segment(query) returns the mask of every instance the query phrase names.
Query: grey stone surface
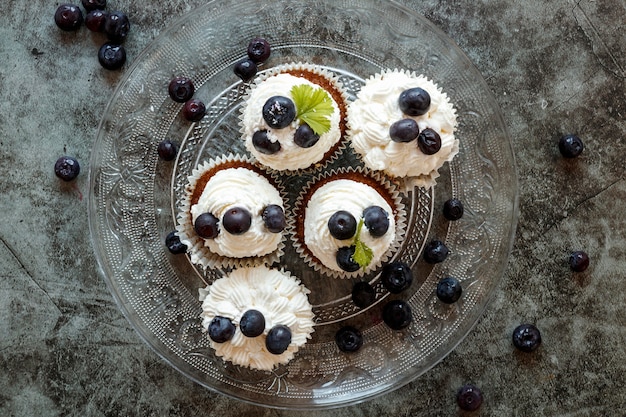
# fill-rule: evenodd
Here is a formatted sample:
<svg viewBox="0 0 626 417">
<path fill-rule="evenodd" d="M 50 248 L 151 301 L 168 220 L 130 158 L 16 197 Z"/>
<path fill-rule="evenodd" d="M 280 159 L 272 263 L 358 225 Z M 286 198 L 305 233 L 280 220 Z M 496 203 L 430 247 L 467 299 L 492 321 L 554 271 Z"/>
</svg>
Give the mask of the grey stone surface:
<svg viewBox="0 0 626 417">
<path fill-rule="evenodd" d="M 104 37 L 85 31 L 64 34 L 55 27 L 52 17 L 59 2 L 36 0 L 4 0 L 0 18 L 0 335 L 0 416 L 280 416 L 295 415 L 338 416 L 620 416 L 626 414 L 626 303 L 623 291 L 626 274 L 626 222 L 622 203 L 626 200 L 626 5 L 623 0 L 555 0 L 401 1 L 434 22 L 459 44 L 485 77 L 504 113 L 511 134 L 520 178 L 520 218 L 514 247 L 503 281 L 485 316 L 457 349 L 423 377 L 383 397 L 352 407 L 313 413 L 288 412 L 246 405 L 209 391 L 184 378 L 144 345 L 118 310 L 103 280 L 99 276 L 89 237 L 87 220 L 87 176 L 90 154 L 100 117 L 123 72 L 108 72 L 97 65 L 96 52 Z M 133 26 L 127 44 L 129 62 L 176 17 L 204 2 L 200 0 L 164 0 L 157 2 L 110 0 L 110 7 L 128 12 Z M 515 352 L 510 341 L 512 329 L 521 322 L 534 322 L 542 330 L 543 346 L 531 355 Z M 459 412 L 454 399 L 456 389 L 465 382 L 477 383 L 486 395 L 481 411 L 470 415 Z M 81 161 L 83 171 L 76 183 L 64 184 L 55 178 L 52 167 L 58 156 L 71 153 Z M 575 131 L 585 140 L 586 150 L 578 160 L 563 160 L 556 148 L 559 135 Z M 589 271 L 572 274 L 565 263 L 568 253 L 574 249 L 585 249 L 593 259 Z"/>
</svg>

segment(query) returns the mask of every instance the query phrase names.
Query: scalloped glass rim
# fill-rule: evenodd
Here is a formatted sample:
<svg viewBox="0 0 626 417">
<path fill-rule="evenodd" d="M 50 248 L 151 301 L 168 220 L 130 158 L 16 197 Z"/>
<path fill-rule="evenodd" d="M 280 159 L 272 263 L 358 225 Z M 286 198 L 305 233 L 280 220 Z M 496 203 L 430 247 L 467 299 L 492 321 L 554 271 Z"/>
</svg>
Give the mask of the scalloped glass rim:
<svg viewBox="0 0 626 417">
<path fill-rule="evenodd" d="M 101 273 L 120 309 L 144 341 L 171 366 L 208 389 L 254 404 L 285 409 L 321 409 L 355 404 L 396 389 L 419 377 L 453 350 L 473 328 L 489 302 L 504 271 L 513 242 L 518 213 L 518 191 L 513 152 L 503 117 L 483 78 L 462 51 L 447 36 L 426 19 L 401 5 L 386 1 L 269 1 L 212 1 L 176 20 L 139 55 L 119 84 L 104 114 L 93 150 L 90 169 L 89 222 L 92 242 Z M 278 52 L 269 59 L 276 65 L 297 58 L 348 70 L 360 79 L 386 67 L 411 68 L 432 78 L 451 98 L 458 110 L 461 152 L 443 171 L 435 190 L 440 199 L 449 194 L 464 200 L 467 212 L 461 221 L 445 223 L 435 218 L 429 235 L 444 238 L 453 251 L 446 263 L 426 268 L 418 261 L 415 272 L 423 274 L 409 300 L 414 309 L 414 324 L 405 332 L 391 332 L 379 323 L 366 330 L 366 350 L 355 356 L 336 355 L 332 340 L 306 345 L 296 364 L 262 375 L 249 371 L 233 369 L 214 360 L 199 340 L 193 317 L 199 315 L 198 305 L 186 302 L 198 280 L 192 267 L 165 252 L 162 240 L 167 227 L 172 227 L 171 196 L 153 190 L 169 189 L 171 169 L 156 158 L 156 144 L 172 131 L 186 137 L 193 130 L 179 121 L 180 106 L 170 102 L 164 87 L 169 78 L 182 72 L 192 74 L 204 98 L 214 98 L 233 82 L 230 65 L 245 54 L 246 39 L 264 31 Z M 461 303 L 445 309 L 433 301 L 432 289 L 441 274 L 454 274 L 461 277 L 467 290 Z M 312 377 L 310 372 L 320 372 L 310 356 L 319 354 L 342 365 Z M 403 349 L 414 350 L 421 360 L 414 362 L 408 359 Z M 190 277 L 188 282 L 170 278 L 179 276 Z M 255 10 L 254 16 L 247 17 L 243 10 Z M 287 8 L 290 12 L 276 15 L 274 11 Z"/>
</svg>

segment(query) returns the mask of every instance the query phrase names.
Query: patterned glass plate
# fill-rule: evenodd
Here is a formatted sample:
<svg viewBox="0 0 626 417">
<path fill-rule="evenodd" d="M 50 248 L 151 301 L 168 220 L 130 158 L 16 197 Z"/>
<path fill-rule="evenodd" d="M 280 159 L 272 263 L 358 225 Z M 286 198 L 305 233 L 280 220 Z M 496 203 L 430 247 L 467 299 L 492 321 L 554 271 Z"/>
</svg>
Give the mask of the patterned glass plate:
<svg viewBox="0 0 626 417">
<path fill-rule="evenodd" d="M 244 401 L 277 408 L 316 409 L 353 404 L 401 387 L 427 371 L 459 344 L 481 316 L 505 269 L 517 219 L 517 181 L 510 141 L 500 111 L 480 74 L 454 43 L 422 16 L 389 1 L 323 0 L 312 2 L 297 0 L 245 1 L 212 1 L 172 24 L 138 57 L 115 92 L 102 121 L 91 159 L 89 211 L 92 240 L 101 271 L 118 305 L 143 339 L 173 367 L 203 386 Z M 353 99 L 367 77 L 385 68 L 407 68 L 427 76 L 439 85 L 457 107 L 460 152 L 452 162 L 444 166 L 433 190 L 415 189 L 403 197 L 409 223 L 406 237 L 395 257 L 412 265 L 414 280 L 412 287 L 400 295 L 389 295 L 380 282 L 378 270 L 364 277 L 376 288 L 376 303 L 361 311 L 351 302 L 350 291 L 356 279 L 334 279 L 315 272 L 300 260 L 288 241 L 280 265 L 293 273 L 311 290 L 310 299 L 316 315 L 316 332 L 290 363 L 267 372 L 249 370 L 217 359 L 200 324 L 198 290 L 224 274 L 223 270 L 194 268 L 185 255 L 170 255 L 163 240 L 175 227 L 176 210 L 183 195 L 186 178 L 200 161 L 233 152 L 246 153 L 240 139 L 238 113 L 247 87 L 233 74 L 233 64 L 244 56 L 248 41 L 257 35 L 267 38 L 272 46 L 272 56 L 262 69 L 297 61 L 319 64 L 340 77 Z M 166 90 L 170 79 L 178 75 L 191 76 L 197 89 L 195 96 L 207 103 L 208 113 L 199 123 L 192 124 L 181 118 L 182 105 L 171 101 Z M 382 306 L 393 297 L 408 301 L 414 316 L 409 329 L 393 332 L 380 319 Z M 335 346 L 334 333 L 346 323 L 361 328 L 365 345 L 356 353 L 344 354 Z M 451 305 L 441 303 L 435 295 L 436 283 L 444 276 L 456 276 L 463 284 L 463 298 Z M 451 253 L 443 263 L 428 266 L 420 257 L 425 241 L 436 238 L 445 242 Z M 443 219 L 441 207 L 452 196 L 464 201 L 465 215 L 455 223 Z M 158 158 L 157 144 L 168 138 L 181 144 L 178 159 L 169 163 Z M 309 175 L 285 175 L 280 178 L 287 190 L 290 207 Z M 360 165 L 360 161 L 348 149 L 326 169 Z"/>
</svg>

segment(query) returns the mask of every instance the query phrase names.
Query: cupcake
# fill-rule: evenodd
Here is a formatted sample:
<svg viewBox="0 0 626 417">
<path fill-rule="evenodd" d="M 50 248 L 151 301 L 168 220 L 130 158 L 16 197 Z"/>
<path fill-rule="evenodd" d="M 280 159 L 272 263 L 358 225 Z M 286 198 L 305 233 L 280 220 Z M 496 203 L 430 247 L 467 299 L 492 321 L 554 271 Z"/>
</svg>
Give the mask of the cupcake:
<svg viewBox="0 0 626 417">
<path fill-rule="evenodd" d="M 345 122 L 347 107 L 346 95 L 336 75 L 318 66 L 298 63 L 275 67 L 256 79 L 243 103 L 241 118 L 242 135 L 246 148 L 261 164 L 278 171 L 297 171 L 328 162 L 344 148 L 341 142 L 346 130 Z"/>
<path fill-rule="evenodd" d="M 398 181 L 405 189 L 410 190 L 415 186 L 432 187 L 439 175 L 438 170 L 445 162 L 451 161 L 458 152 L 459 146 L 454 134 L 457 125 L 456 112 L 447 95 L 434 83 L 422 75 L 417 75 L 413 72 L 398 70 L 388 70 L 368 78 L 355 99 L 350 105 L 348 111 L 349 136 L 352 147 L 370 169 L 384 172 Z"/>
<path fill-rule="evenodd" d="M 199 290 L 202 307 L 201 315 L 203 328 L 207 331 L 211 346 L 219 357 L 236 365 L 253 369 L 269 371 L 277 365 L 289 362 L 297 351 L 307 342 L 314 330 L 312 307 L 307 298 L 309 291 L 295 278 L 286 272 L 261 266 L 237 269 L 205 288 Z"/>
<path fill-rule="evenodd" d="M 309 266 L 327 275 L 337 278 L 350 278 L 364 275 L 376 269 L 397 251 L 406 228 L 406 216 L 400 196 L 391 183 L 378 173 L 369 173 L 361 168 L 353 169 L 349 168 L 329 172 L 318 177 L 306 186 L 296 202 L 294 213 L 290 220 L 291 237 L 296 250 Z"/>
<path fill-rule="evenodd" d="M 278 261 L 284 247 L 285 205 L 278 183 L 265 171 L 244 157 L 229 155 L 202 163 L 193 170 L 186 188 L 186 194 L 178 215 L 177 233 L 182 243 L 186 244 L 192 263 L 207 267 L 242 266 L 260 264 L 271 264 Z"/>
</svg>

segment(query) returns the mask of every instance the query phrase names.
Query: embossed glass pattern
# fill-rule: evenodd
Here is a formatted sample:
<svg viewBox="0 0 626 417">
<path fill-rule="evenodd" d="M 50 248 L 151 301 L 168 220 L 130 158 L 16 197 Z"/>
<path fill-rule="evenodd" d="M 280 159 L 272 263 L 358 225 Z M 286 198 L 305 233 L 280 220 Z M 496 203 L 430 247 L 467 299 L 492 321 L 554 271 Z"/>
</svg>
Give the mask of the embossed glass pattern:
<svg viewBox="0 0 626 417">
<path fill-rule="evenodd" d="M 93 152 L 90 174 L 89 214 L 93 245 L 102 273 L 122 311 L 143 339 L 174 368 L 206 387 L 242 400 L 271 407 L 301 409 L 326 408 L 354 403 L 388 392 L 417 378 L 448 354 L 474 326 L 495 290 L 503 272 L 512 243 L 517 214 L 517 184 L 510 141 L 499 110 L 487 86 L 467 57 L 439 30 L 422 17 L 394 3 L 383 1 L 240 1 L 212 1 L 175 22 L 138 57 L 118 87 L 103 118 Z M 272 45 L 272 55 L 264 68 L 297 61 L 319 64 L 341 76 L 353 99 L 366 78 L 383 68 L 409 68 L 430 77 L 448 94 L 458 110 L 460 151 L 454 161 L 443 168 L 434 191 L 416 190 L 404 198 L 410 225 L 397 257 L 412 265 L 415 279 L 411 289 L 401 295 L 388 295 L 375 271 L 365 277 L 376 289 L 376 304 L 362 311 L 349 300 L 353 281 L 324 277 L 307 267 L 288 244 L 281 262 L 310 288 L 317 324 L 313 339 L 300 350 L 292 362 L 267 373 L 237 367 L 216 358 L 200 326 L 197 288 L 225 274 L 221 269 L 205 270 L 192 266 L 184 255 L 171 255 L 163 243 L 166 235 L 175 227 L 176 208 L 183 195 L 186 177 L 201 160 L 233 152 L 246 153 L 239 134 L 238 115 L 246 87 L 233 75 L 232 65 L 243 56 L 249 39 L 264 35 Z M 169 99 L 166 86 L 175 75 L 191 76 L 197 88 L 196 96 L 207 103 L 207 116 L 195 125 L 185 121 L 181 115 L 182 105 Z M 408 329 L 396 333 L 379 320 L 382 304 L 393 297 L 407 300 L 413 310 L 413 321 Z M 334 332 L 345 323 L 361 328 L 365 345 L 355 354 L 342 353 L 334 343 Z M 464 290 L 463 298 L 453 305 L 442 304 L 435 296 L 436 281 L 448 274 L 461 280 Z M 420 260 L 424 242 L 435 237 L 445 241 L 451 252 L 446 262 L 432 266 Z M 280 179 L 289 193 L 288 205 L 292 208 L 299 189 L 318 172 L 313 170 L 300 176 L 283 175 Z M 441 213 L 442 202 L 453 196 L 463 200 L 466 214 L 456 222 L 445 221 Z M 158 160 L 157 144 L 165 138 L 181 142 L 181 151 L 175 163 Z M 358 159 L 348 150 L 324 169 L 361 165 Z"/>
</svg>

